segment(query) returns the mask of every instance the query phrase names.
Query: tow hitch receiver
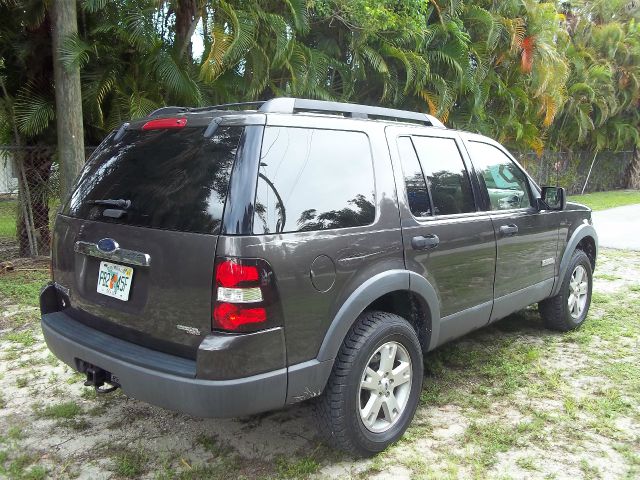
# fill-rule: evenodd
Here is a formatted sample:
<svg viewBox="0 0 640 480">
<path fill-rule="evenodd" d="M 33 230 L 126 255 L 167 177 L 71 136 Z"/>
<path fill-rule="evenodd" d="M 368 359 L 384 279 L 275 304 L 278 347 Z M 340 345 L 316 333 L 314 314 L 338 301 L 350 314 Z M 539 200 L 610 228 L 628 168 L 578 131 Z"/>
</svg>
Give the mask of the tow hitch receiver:
<svg viewBox="0 0 640 480">
<path fill-rule="evenodd" d="M 86 380 L 84 383 L 85 386 L 94 386 L 96 393 L 103 394 L 112 392 L 119 388 L 119 384 L 116 377 L 109 372 L 100 368 L 82 361 L 78 370 L 86 374 Z M 110 386 L 102 388 L 105 384 L 109 384 Z"/>
</svg>

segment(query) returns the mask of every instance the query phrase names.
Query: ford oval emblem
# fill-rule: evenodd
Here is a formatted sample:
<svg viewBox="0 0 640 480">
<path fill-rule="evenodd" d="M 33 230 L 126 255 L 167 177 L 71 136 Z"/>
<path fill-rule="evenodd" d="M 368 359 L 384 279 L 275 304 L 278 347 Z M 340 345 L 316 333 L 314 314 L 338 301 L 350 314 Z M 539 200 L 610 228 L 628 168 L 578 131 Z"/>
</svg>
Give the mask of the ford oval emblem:
<svg viewBox="0 0 640 480">
<path fill-rule="evenodd" d="M 97 248 L 101 251 L 105 253 L 112 253 L 117 250 L 119 246 L 117 242 L 114 240 L 110 238 L 106 238 L 99 240 L 97 244 Z"/>
</svg>

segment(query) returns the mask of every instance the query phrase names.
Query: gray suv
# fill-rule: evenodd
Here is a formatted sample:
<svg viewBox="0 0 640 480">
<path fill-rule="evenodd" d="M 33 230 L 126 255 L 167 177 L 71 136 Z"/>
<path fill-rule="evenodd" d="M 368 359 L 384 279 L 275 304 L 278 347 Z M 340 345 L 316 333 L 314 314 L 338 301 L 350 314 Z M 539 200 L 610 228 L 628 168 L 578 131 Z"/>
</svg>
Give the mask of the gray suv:
<svg viewBox="0 0 640 480">
<path fill-rule="evenodd" d="M 47 344 L 57 357 L 88 377 L 86 383 L 102 392 L 121 387 L 127 395 L 162 407 L 204 417 L 233 417 L 267 411 L 313 398 L 320 428 L 331 444 L 361 456 L 379 452 L 403 435 L 416 410 L 423 380 L 423 353 L 537 302 L 547 326 L 564 332 L 582 325 L 589 308 L 598 241 L 588 207 L 566 202 L 564 189 L 538 186 L 502 146 L 484 136 L 446 129 L 437 119 L 425 114 L 357 105 L 280 97 L 264 102 L 198 108 L 165 107 L 110 134 L 88 161 L 69 199 L 57 216 L 52 248 L 53 280 L 41 293 L 42 327 Z"/>
</svg>

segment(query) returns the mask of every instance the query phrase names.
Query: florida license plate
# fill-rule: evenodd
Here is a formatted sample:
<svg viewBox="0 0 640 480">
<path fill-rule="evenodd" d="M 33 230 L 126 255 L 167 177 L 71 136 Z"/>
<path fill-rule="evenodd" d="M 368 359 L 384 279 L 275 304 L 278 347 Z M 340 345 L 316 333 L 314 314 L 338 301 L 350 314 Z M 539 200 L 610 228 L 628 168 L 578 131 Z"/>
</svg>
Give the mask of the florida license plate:
<svg viewBox="0 0 640 480">
<path fill-rule="evenodd" d="M 97 285 L 97 292 L 123 301 L 128 301 L 133 275 L 133 268 L 126 266 L 103 261 L 100 263 L 98 280 Z"/>
</svg>

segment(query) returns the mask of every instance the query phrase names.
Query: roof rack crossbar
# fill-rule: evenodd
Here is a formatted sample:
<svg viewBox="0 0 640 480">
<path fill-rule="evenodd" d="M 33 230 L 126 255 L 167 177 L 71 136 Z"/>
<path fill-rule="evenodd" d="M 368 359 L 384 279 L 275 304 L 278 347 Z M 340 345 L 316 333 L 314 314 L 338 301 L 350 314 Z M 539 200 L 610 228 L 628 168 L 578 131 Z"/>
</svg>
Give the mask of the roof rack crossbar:
<svg viewBox="0 0 640 480">
<path fill-rule="evenodd" d="M 186 107 L 170 106 L 158 108 L 149 114 L 148 117 L 151 117 L 163 115 L 168 115 L 180 113 L 195 112 L 203 112 L 217 110 L 227 110 L 235 107 L 254 106 L 262 106 L 266 101 L 253 101 L 251 102 L 242 102 L 222 104 L 202 107 Z"/>
<path fill-rule="evenodd" d="M 338 102 L 290 98 L 277 98 L 264 102 L 259 109 L 260 112 L 269 113 L 282 113 L 291 114 L 299 112 L 338 113 L 354 118 L 364 118 L 383 119 L 397 121 L 406 121 L 444 128 L 446 127 L 436 118 L 430 115 L 422 113 L 402 110 Z"/>
<path fill-rule="evenodd" d="M 165 107 L 161 107 L 148 114 L 147 117 L 153 117 L 163 115 L 169 115 L 179 113 L 184 113 L 190 110 L 186 107 L 172 106 L 167 106 Z"/>
<path fill-rule="evenodd" d="M 234 107 L 241 107 L 254 105 L 259 106 L 263 105 L 266 102 L 263 100 L 259 101 L 241 102 L 222 104 L 217 105 L 202 107 L 198 107 L 190 109 L 190 111 L 200 111 L 217 110 L 221 110 L 230 109 Z"/>
</svg>

